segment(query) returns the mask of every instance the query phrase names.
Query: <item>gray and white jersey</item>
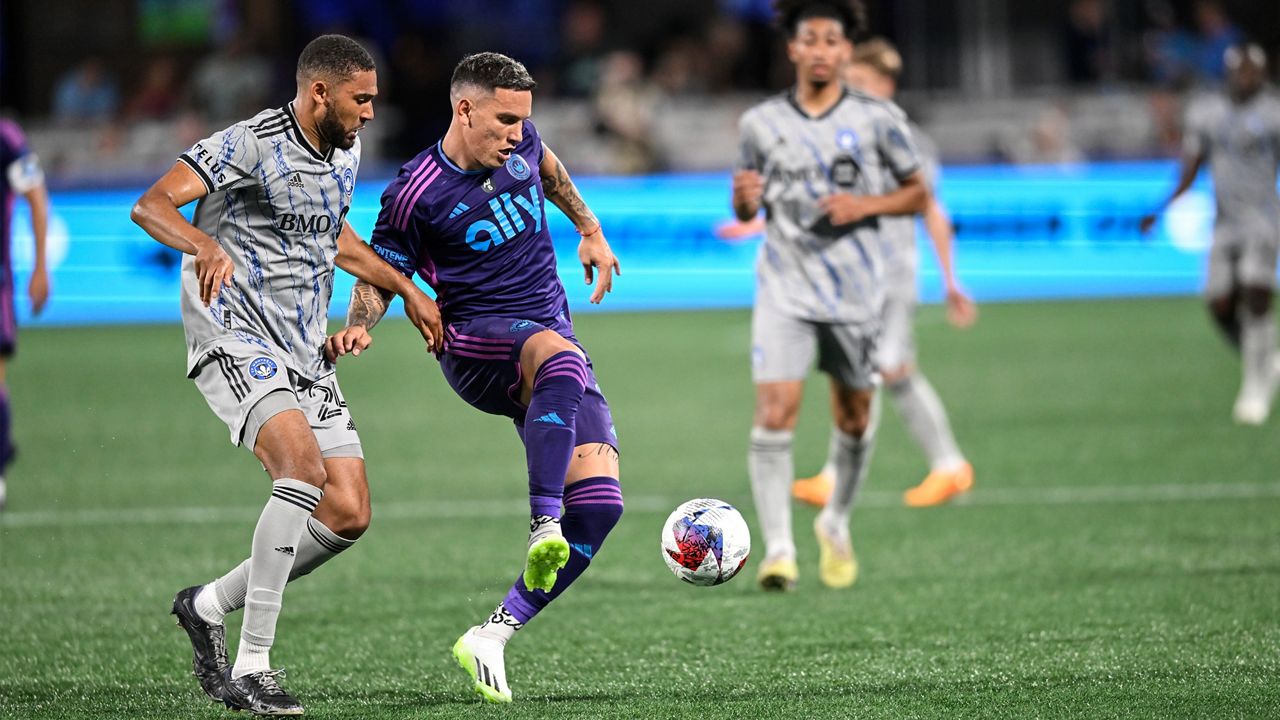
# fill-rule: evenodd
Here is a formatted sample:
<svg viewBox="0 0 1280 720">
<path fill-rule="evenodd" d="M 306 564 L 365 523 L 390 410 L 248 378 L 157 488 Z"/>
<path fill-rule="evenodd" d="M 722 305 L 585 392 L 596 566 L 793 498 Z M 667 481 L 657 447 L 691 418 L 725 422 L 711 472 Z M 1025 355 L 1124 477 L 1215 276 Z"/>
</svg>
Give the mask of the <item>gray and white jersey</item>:
<svg viewBox="0 0 1280 720">
<path fill-rule="evenodd" d="M 881 243 L 886 266 L 885 275 L 886 292 L 898 297 L 915 298 L 919 257 L 916 233 L 918 222 L 917 215 L 887 216 L 881 218 Z M 931 192 L 935 192 L 940 176 L 939 152 L 936 143 L 913 122 L 909 122 L 908 126 L 920 156 L 922 175 Z M 886 179 L 889 189 L 899 188 L 898 180 L 890 173 Z"/>
<path fill-rule="evenodd" d="M 192 224 L 215 239 L 235 264 L 233 281 L 207 309 L 201 302 L 193 255 L 183 257 L 181 311 L 187 338 L 189 373 L 210 349 L 229 339 L 254 345 L 282 359 L 290 369 L 305 378 L 316 379 L 333 371 L 322 352 L 333 283 L 337 241 L 350 205 L 360 157 L 359 140 L 349 151 L 332 148 L 324 155 L 312 147 L 301 130 L 291 106 L 264 111 L 200 141 L 178 158 L 199 174 L 209 192 L 196 206 Z"/>
<path fill-rule="evenodd" d="M 836 104 L 821 116 L 809 116 L 789 93 L 766 100 L 747 111 L 740 120 L 741 148 L 740 168 L 755 170 L 763 174 L 767 232 L 757 262 L 757 302 L 767 302 L 785 314 L 810 321 L 856 323 L 875 321 L 883 298 L 883 260 L 879 238 L 879 218 L 870 218 L 846 226 L 833 226 L 817 204 L 820 199 L 838 192 L 877 196 L 890 190 L 885 178 L 904 179 L 919 169 L 920 161 L 903 113 L 896 105 L 848 90 Z"/>
<path fill-rule="evenodd" d="M 1280 167 L 1280 100 L 1265 91 L 1239 106 L 1223 95 L 1208 96 L 1196 100 L 1188 107 L 1183 153 L 1188 157 L 1206 156 L 1213 179 L 1217 203 L 1217 225 L 1274 234 L 1280 233 L 1280 199 L 1277 195 L 1277 172 Z"/>
</svg>

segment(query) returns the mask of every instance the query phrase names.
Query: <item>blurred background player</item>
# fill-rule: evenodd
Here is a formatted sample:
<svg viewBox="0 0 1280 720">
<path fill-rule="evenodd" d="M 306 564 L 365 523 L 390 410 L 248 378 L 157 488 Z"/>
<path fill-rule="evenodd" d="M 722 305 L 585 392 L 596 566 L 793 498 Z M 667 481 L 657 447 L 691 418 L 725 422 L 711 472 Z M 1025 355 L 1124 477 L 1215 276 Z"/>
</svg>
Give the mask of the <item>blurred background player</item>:
<svg viewBox="0 0 1280 720">
<path fill-rule="evenodd" d="M 787 54 L 795 68 L 795 87 L 748 110 L 740 119 L 740 162 L 733 178 L 732 204 L 738 220 L 747 221 L 766 209 L 767 232 L 757 260 L 757 287 L 752 323 L 752 369 L 756 400 L 749 454 L 749 474 L 767 552 L 758 572 L 758 583 L 768 591 L 794 588 L 798 575 L 791 525 L 792 441 L 801 403 L 804 380 L 816 356 L 819 368 L 831 376 L 837 442 L 834 491 L 814 524 L 820 547 L 820 577 L 827 586 L 845 587 L 855 582 L 857 570 L 848 528 L 853 499 L 869 465 L 874 435 L 873 399 L 878 381 L 873 360 L 880 331 L 882 245 L 879 226 L 881 215 L 912 215 L 924 209 L 928 192 L 904 115 L 894 104 L 843 88 L 840 68 L 849 58 L 851 40 L 863 27 L 863 9 L 860 2 L 776 1 L 777 23 L 787 35 Z M 891 188 L 884 180 L 890 173 L 899 183 Z"/>
<path fill-rule="evenodd" d="M 1250 44 L 1230 47 L 1223 55 L 1227 74 L 1227 92 L 1194 100 L 1187 113 L 1181 172 L 1176 188 L 1156 213 L 1143 217 L 1140 228 L 1147 233 L 1155 223 L 1157 215 L 1190 188 L 1204 163 L 1208 163 L 1214 186 L 1217 208 L 1212 247 L 1209 256 L 1205 294 L 1211 316 L 1242 360 L 1242 383 L 1232 412 L 1236 423 L 1258 426 L 1267 420 L 1276 388 L 1276 329 L 1272 310 L 1280 235 L 1280 201 L 1276 189 L 1280 152 L 1280 101 L 1265 90 L 1267 57 L 1261 46 Z"/>
<path fill-rule="evenodd" d="M 905 492 L 905 504 L 916 507 L 940 504 L 973 487 L 973 468 L 957 446 L 945 408 L 930 382 L 917 367 L 913 322 L 918 300 L 918 259 L 915 216 L 892 216 L 879 219 L 885 261 L 885 301 L 881 315 L 883 327 L 876 357 L 877 367 L 892 400 L 913 439 L 925 454 L 931 470 L 921 484 Z M 914 122 L 908 125 L 920 154 L 930 194 L 922 217 L 937 258 L 944 285 L 948 320 L 957 328 L 971 327 L 977 316 L 976 304 L 962 291 L 954 273 L 953 248 L 954 231 L 947 212 L 935 194 L 940 166 L 936 147 Z M 844 69 L 845 84 L 870 96 L 893 101 L 903 64 L 897 49 L 883 38 L 872 38 L 855 44 L 852 60 Z M 834 427 L 827 462 L 816 476 L 795 481 L 792 492 L 796 498 L 817 506 L 825 505 L 834 487 L 835 463 L 841 445 L 840 430 Z M 890 187 L 897 183 L 889 176 Z"/>
<path fill-rule="evenodd" d="M 301 715 L 303 706 L 280 686 L 269 659 L 286 582 L 309 572 L 354 544 L 370 523 L 369 492 L 360 440 L 323 347 L 335 264 L 356 276 L 397 292 L 429 346 L 442 336 L 435 304 L 361 241 L 346 221 L 360 159 L 359 131 L 372 117 L 378 82 L 372 58 L 358 43 L 342 35 L 324 35 L 312 41 L 298 57 L 296 98 L 283 108 L 267 110 L 196 143 L 135 205 L 133 219 L 156 240 L 185 253 L 182 271 L 182 312 L 188 347 L 188 372 L 214 412 L 230 427 L 232 443 L 251 449 L 272 479 L 272 492 L 254 530 L 250 557 L 214 582 L 180 591 L 172 607 L 192 643 L 194 674 L 210 698 L 258 715 Z M 226 612 L 245 609 L 235 666 L 227 667 L 223 620 Z M 198 201 L 191 223 L 178 210 L 192 201 Z"/>
<path fill-rule="evenodd" d="M 407 163 L 382 195 L 382 207 L 371 241 L 378 252 L 409 278 L 416 272 L 436 290 L 446 326 L 441 368 L 454 392 L 480 411 L 511 418 L 526 449 L 531 517 L 525 570 L 486 621 L 469 629 L 455 644 L 452 652 L 482 697 L 493 702 L 510 702 L 513 697 L 505 676 L 504 653 L 506 642 L 583 573 L 622 514 L 617 442 L 610 410 L 595 378 L 590 359 L 576 337 L 545 214 L 544 199 L 549 199 L 573 222 L 582 237 L 577 251 L 589 285 L 597 271 L 591 302 L 601 303 L 620 267 L 595 216 L 582 199 L 561 162 L 542 141 L 530 118 L 535 82 L 522 64 L 496 52 L 465 56 L 454 70 L 450 90 L 453 117 L 444 138 Z M 332 358 L 367 347 L 369 331 L 386 312 L 388 295 L 362 280 L 353 290 L 346 328 L 329 340 Z"/>
<path fill-rule="evenodd" d="M 50 287 L 46 263 L 46 242 L 49 212 L 49 201 L 39 160 L 28 146 L 23 132 L 15 122 L 0 118 L 0 254 L 0 328 L 0 512 L 4 509 L 7 499 L 7 488 L 4 474 L 15 453 L 11 435 L 11 418 L 7 379 L 7 364 L 16 352 L 17 330 L 14 296 L 12 237 L 14 197 L 19 195 L 25 198 L 29 206 L 35 246 L 34 263 L 27 289 L 32 316 L 39 315 L 48 299 Z"/>
</svg>

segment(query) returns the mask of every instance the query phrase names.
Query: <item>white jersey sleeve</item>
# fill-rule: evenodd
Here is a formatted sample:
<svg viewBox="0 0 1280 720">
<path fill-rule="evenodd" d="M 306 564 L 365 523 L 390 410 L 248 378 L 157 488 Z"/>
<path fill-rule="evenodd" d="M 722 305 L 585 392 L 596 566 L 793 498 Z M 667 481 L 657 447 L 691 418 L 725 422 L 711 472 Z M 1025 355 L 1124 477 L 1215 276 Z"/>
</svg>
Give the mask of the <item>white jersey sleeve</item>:
<svg viewBox="0 0 1280 720">
<path fill-rule="evenodd" d="M 239 123 L 218 132 L 207 138 L 196 143 L 179 157 L 180 161 L 192 168 L 201 178 L 210 194 L 217 192 L 247 187 L 259 183 L 259 172 L 261 157 L 259 138 L 247 124 Z"/>
</svg>

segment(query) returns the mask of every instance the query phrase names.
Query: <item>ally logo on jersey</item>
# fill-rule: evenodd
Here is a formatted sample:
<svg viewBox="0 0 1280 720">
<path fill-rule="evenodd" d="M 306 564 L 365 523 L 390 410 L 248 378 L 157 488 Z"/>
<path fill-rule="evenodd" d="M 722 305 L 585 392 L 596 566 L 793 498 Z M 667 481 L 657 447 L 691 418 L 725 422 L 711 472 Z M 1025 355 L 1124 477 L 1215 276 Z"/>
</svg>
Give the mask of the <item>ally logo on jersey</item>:
<svg viewBox="0 0 1280 720">
<path fill-rule="evenodd" d="M 495 197 L 489 198 L 486 207 L 488 211 L 488 217 L 471 222 L 467 230 L 465 243 L 473 250 L 485 252 L 498 246 L 531 228 L 533 233 L 541 232 L 544 210 L 536 182 L 528 187 L 527 194 L 504 192 Z M 525 163 L 524 170 L 526 179 L 530 171 Z"/>
</svg>

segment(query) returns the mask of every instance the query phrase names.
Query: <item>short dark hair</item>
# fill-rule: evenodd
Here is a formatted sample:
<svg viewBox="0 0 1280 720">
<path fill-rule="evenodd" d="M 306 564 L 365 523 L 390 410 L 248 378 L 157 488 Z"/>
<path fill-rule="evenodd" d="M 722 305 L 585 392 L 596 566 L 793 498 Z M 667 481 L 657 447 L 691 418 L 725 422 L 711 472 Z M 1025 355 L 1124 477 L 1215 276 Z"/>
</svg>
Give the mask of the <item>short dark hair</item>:
<svg viewBox="0 0 1280 720">
<path fill-rule="evenodd" d="M 841 23 L 846 37 L 851 40 L 858 40 L 866 30 L 867 24 L 865 6 L 861 0 L 774 0 L 775 22 L 789 37 L 794 37 L 802 21 L 817 18 L 826 18 L 835 20 Z"/>
<path fill-rule="evenodd" d="M 375 64 L 371 55 L 356 41 L 346 36 L 337 34 L 327 34 L 316 38 L 306 45 L 299 57 L 297 67 L 297 77 L 299 81 L 318 78 L 333 79 L 346 79 L 358 72 L 375 70 Z"/>
<path fill-rule="evenodd" d="M 482 52 L 464 56 L 456 67 L 452 75 L 450 86 L 451 93 L 456 93 L 461 86 L 468 85 L 480 88 L 490 92 L 499 88 L 523 91 L 531 91 L 536 87 L 536 83 L 524 65 L 510 57 L 496 52 Z"/>
</svg>

